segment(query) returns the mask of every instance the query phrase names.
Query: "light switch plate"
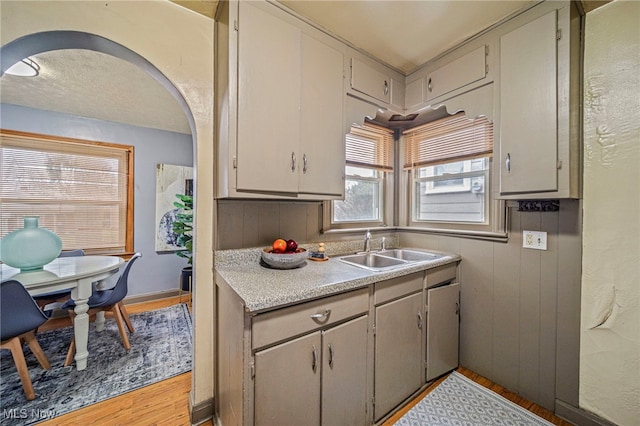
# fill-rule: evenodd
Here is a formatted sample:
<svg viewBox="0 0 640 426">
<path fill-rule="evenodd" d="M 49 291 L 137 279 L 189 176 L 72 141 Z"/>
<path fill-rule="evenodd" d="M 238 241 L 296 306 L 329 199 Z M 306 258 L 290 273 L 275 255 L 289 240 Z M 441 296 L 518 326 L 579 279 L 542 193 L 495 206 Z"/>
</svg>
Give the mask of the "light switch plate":
<svg viewBox="0 0 640 426">
<path fill-rule="evenodd" d="M 523 230 L 523 247 L 525 248 L 541 250 L 547 250 L 547 232 L 542 232 Z"/>
</svg>

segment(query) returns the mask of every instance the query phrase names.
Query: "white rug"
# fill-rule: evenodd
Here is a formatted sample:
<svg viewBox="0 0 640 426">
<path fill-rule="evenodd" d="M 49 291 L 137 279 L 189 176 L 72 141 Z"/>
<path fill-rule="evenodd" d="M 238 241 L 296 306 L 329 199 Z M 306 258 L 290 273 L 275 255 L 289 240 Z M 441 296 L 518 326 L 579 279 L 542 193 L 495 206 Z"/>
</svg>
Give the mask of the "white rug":
<svg viewBox="0 0 640 426">
<path fill-rule="evenodd" d="M 461 374 L 454 371 L 445 380 L 429 393 L 394 424 L 401 426 L 437 426 L 442 425 L 455 426 L 547 426 L 552 424 L 490 390 L 478 384 Z"/>
</svg>

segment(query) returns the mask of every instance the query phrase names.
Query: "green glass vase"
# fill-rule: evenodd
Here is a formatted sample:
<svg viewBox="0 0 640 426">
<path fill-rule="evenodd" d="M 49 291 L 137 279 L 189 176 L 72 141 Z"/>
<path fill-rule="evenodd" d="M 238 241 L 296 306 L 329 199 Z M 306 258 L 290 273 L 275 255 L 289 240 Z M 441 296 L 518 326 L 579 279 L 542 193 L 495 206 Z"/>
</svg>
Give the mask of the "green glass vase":
<svg viewBox="0 0 640 426">
<path fill-rule="evenodd" d="M 2 262 L 12 267 L 18 268 L 22 271 L 26 271 L 42 269 L 42 267 L 56 258 L 60 254 L 62 246 L 61 239 L 54 233 L 47 229 L 39 227 L 37 216 L 28 216 L 24 218 L 24 228 L 13 231 L 0 240 L 0 258 Z"/>
</svg>

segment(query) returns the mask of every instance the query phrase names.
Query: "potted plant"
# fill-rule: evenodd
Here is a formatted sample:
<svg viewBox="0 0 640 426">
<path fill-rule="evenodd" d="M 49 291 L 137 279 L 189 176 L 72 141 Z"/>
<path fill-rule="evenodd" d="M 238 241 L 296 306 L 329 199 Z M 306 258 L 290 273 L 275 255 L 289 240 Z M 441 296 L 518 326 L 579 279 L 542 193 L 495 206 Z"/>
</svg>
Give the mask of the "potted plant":
<svg viewBox="0 0 640 426">
<path fill-rule="evenodd" d="M 175 194 L 179 201 L 175 201 L 173 204 L 179 211 L 176 215 L 176 219 L 172 225 L 172 230 L 177 236 L 177 242 L 179 246 L 184 248 L 175 252 L 180 257 L 188 259 L 188 266 L 183 268 L 181 276 L 181 290 L 190 290 L 189 284 L 192 275 L 193 247 L 193 180 L 188 178 L 185 182 L 185 194 Z"/>
</svg>

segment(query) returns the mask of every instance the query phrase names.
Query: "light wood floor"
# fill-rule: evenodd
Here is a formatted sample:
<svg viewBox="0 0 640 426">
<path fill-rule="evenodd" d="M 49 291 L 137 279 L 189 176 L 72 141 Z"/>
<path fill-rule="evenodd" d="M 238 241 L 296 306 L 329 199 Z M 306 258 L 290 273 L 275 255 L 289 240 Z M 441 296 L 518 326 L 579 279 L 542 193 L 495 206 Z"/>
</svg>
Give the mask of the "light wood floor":
<svg viewBox="0 0 640 426">
<path fill-rule="evenodd" d="M 188 409 L 189 394 L 191 389 L 191 372 L 175 377 L 84 408 L 39 424 L 45 426 L 59 425 L 70 426 L 91 424 L 96 425 L 161 425 L 184 426 L 190 425 Z M 553 415 L 553 413 L 511 392 L 483 377 L 461 366 L 457 371 L 473 380 L 556 425 L 563 426 L 571 426 L 571 424 Z M 130 315 L 140 312 L 157 309 L 178 303 L 178 297 L 126 306 Z M 385 422 L 383 426 L 391 426 L 404 414 L 442 381 L 447 377 L 444 376 L 433 383 L 418 396 Z M 58 323 L 46 324 L 40 330 L 58 327 L 69 319 L 61 318 Z M 213 426 L 212 421 L 206 421 L 203 426 Z"/>
</svg>

